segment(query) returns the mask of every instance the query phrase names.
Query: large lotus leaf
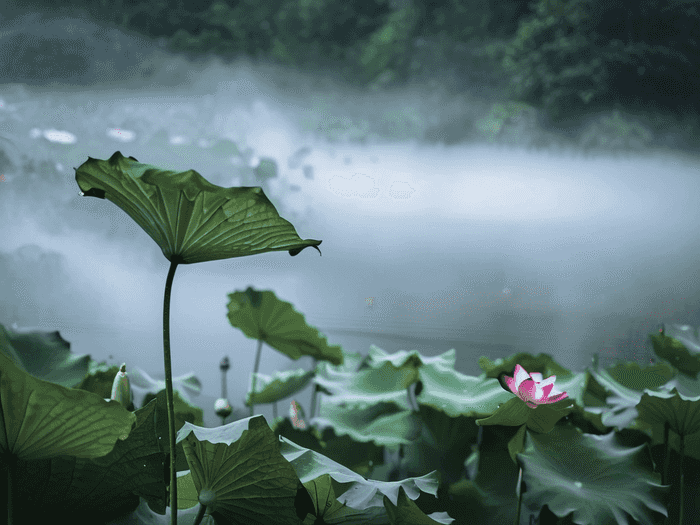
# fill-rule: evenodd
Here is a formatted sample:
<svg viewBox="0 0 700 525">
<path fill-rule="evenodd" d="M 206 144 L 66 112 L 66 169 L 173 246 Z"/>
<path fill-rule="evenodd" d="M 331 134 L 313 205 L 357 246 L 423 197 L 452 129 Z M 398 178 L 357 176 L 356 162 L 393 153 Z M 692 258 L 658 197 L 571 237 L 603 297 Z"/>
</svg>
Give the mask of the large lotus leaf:
<svg viewBox="0 0 700 525">
<path fill-rule="evenodd" d="M 642 421 L 638 420 L 638 412 L 637 407 L 642 397 L 644 388 L 636 388 L 643 386 L 642 382 L 646 376 L 643 371 L 635 374 L 634 367 L 631 367 L 632 373 L 630 379 L 624 380 L 628 385 L 632 384 L 635 388 L 630 388 L 620 383 L 611 375 L 610 370 L 595 371 L 589 370 L 591 378 L 589 382 L 589 389 L 597 397 L 604 397 L 606 406 L 602 407 L 587 407 L 586 411 L 597 414 L 601 414 L 601 421 L 605 426 L 619 428 L 634 428 L 646 431 L 649 425 Z M 655 366 L 649 367 L 648 372 L 650 384 L 658 384 L 656 371 L 664 372 L 663 368 L 659 369 Z M 658 390 L 665 391 L 671 383 L 676 383 L 674 378 L 668 383 L 662 384 Z"/>
<path fill-rule="evenodd" d="M 343 352 L 343 362 L 339 365 L 334 365 L 328 362 L 317 362 L 315 366 L 316 378 L 321 377 L 334 383 L 340 383 L 349 382 L 356 372 L 370 368 L 362 366 L 367 362 L 360 353 Z M 324 388 L 316 381 L 316 387 L 323 393 L 331 396 L 331 392 Z"/>
<path fill-rule="evenodd" d="M 336 379 L 327 379 L 322 376 L 317 376 L 312 380 L 332 395 L 323 401 L 330 404 L 365 407 L 380 402 L 392 402 L 406 410 L 412 410 L 408 398 L 408 387 L 418 380 L 418 371 L 413 368 L 406 368 L 398 369 L 389 362 L 385 362 L 380 368 L 370 368 L 351 374 L 336 375 Z"/>
<path fill-rule="evenodd" d="M 245 291 L 239 291 L 229 294 L 228 318 L 232 326 L 241 330 L 247 337 L 263 341 L 276 350 L 295 360 L 306 354 L 318 360 L 325 360 L 337 365 L 343 362 L 342 348 L 338 345 L 328 345 L 327 338 L 316 329 L 306 324 L 304 315 L 296 311 L 291 303 L 278 299 L 273 291 L 258 291 L 250 287 Z"/>
<path fill-rule="evenodd" d="M 422 366 L 437 365 L 454 369 L 456 361 L 455 349 L 449 350 L 439 356 L 431 357 L 424 356 L 417 350 L 407 351 L 401 350 L 392 354 L 388 354 L 383 350 L 375 345 L 370 345 L 368 365 L 373 368 L 379 368 L 386 362 L 390 362 L 395 368 L 417 368 Z"/>
<path fill-rule="evenodd" d="M 502 388 L 497 379 L 486 377 L 484 373 L 479 377 L 472 377 L 442 366 L 429 365 L 419 368 L 419 376 L 424 388 L 416 398 L 419 405 L 427 405 L 442 411 L 450 417 L 456 417 L 462 415 L 470 417 L 486 417 L 496 411 L 499 405 L 506 402 L 513 397 L 512 393 L 507 392 Z"/>
<path fill-rule="evenodd" d="M 653 473 L 651 462 L 645 445 L 629 448 L 615 444 L 615 432 L 604 435 L 583 434 L 573 425 L 559 425 L 547 434 L 533 434 L 527 431 L 525 451 L 517 456 L 523 467 L 523 479 L 527 488 L 523 495 L 523 505 L 534 512 L 539 512 L 545 503 L 554 514 L 560 518 L 573 513 L 573 522 L 582 525 L 596 525 L 608 523 L 626 523 L 628 514 L 641 525 L 653 525 L 659 521 L 652 511 L 666 515 L 665 495 L 670 487 L 659 485 L 660 475 Z"/>
<path fill-rule="evenodd" d="M 700 432 L 700 397 L 685 397 L 674 388 L 671 392 L 657 392 L 647 389 L 642 396 L 637 407 L 640 417 L 651 424 L 663 425 L 668 423 L 672 431 L 681 436 L 689 436 Z"/>
<path fill-rule="evenodd" d="M 320 432 L 319 447 L 314 443 L 305 444 L 301 441 L 296 439 L 296 435 L 279 432 L 301 446 L 317 451 L 332 460 L 340 463 L 348 467 L 353 471 L 365 477 L 369 477 L 371 472 L 376 472 L 377 468 L 385 462 L 384 446 L 379 446 L 372 442 L 357 442 L 348 435 L 338 436 L 330 425 Z M 314 426 L 310 428 L 317 430 Z"/>
<path fill-rule="evenodd" d="M 335 434 L 339 436 L 349 435 L 356 442 L 372 442 L 380 446 L 395 446 L 401 444 L 410 444 L 420 437 L 422 425 L 421 420 L 417 415 L 408 410 L 404 410 L 394 403 L 380 403 L 364 406 L 355 405 L 351 407 L 324 402 L 321 406 L 319 416 L 311 419 L 310 423 L 321 431 L 326 428 L 332 428 Z"/>
<path fill-rule="evenodd" d="M 502 372 L 512 376 L 516 365 L 519 364 L 530 373 L 541 373 L 545 379 L 552 375 L 562 378 L 571 374 L 571 371 L 560 366 L 549 354 L 541 353 L 535 357 L 528 353 L 520 353 L 504 358 L 499 358 L 492 362 L 485 356 L 480 357 L 478 361 L 480 367 L 489 378 L 497 378 Z"/>
<path fill-rule="evenodd" d="M 171 525 L 171 508 L 167 507 L 164 515 L 159 515 L 150 510 L 145 500 L 141 499 L 139 506 L 131 514 L 124 516 L 117 520 L 106 523 L 106 525 Z M 177 519 L 178 525 L 218 525 L 213 517 L 205 514 L 199 521 L 198 516 L 200 508 L 195 496 L 195 504 L 192 508 L 180 509 L 177 513 Z M 178 473 L 178 500 L 180 500 L 180 491 L 186 492 L 180 480 L 181 475 L 184 477 L 189 476 L 189 471 L 186 473 Z M 191 479 L 188 483 L 192 484 Z"/>
<path fill-rule="evenodd" d="M 664 362 L 660 362 L 652 365 L 643 367 L 637 362 L 622 362 L 606 369 L 607 374 L 618 383 L 627 388 L 636 390 L 641 392 L 646 389 L 656 389 L 662 387 L 676 376 L 676 372 L 673 367 Z"/>
<path fill-rule="evenodd" d="M 51 382 L 66 387 L 73 388 L 81 382 L 88 372 L 91 359 L 89 355 L 76 355 L 71 352 L 69 342 L 63 339 L 58 331 L 51 332 L 36 330 L 17 330 L 7 329 L 0 323 L 0 350 L 10 357 L 16 365 L 36 378 Z"/>
<path fill-rule="evenodd" d="M 126 439 L 137 417 L 125 409 L 120 403 L 107 401 L 93 393 L 65 387 L 35 378 L 19 368 L 5 353 L 0 352 L 0 453 L 10 453 L 20 460 L 39 460 L 61 455 L 69 455 L 84 458 L 92 458 L 106 455 L 112 450 L 118 439 Z"/>
<path fill-rule="evenodd" d="M 122 209 L 152 237 L 168 260 L 180 264 L 186 264 L 245 256 L 272 251 L 286 250 L 293 256 L 309 246 L 317 247 L 322 242 L 317 240 L 302 240 L 297 234 L 293 225 L 281 217 L 260 187 L 224 188 L 210 183 L 194 170 L 176 172 L 141 163 L 132 157 L 125 157 L 117 150 L 108 161 L 90 158 L 77 169 L 75 178 L 83 196 L 92 196 L 111 201 Z"/>
<path fill-rule="evenodd" d="M 422 473 L 438 469 L 442 475 L 442 481 L 446 483 L 454 483 L 464 476 L 464 465 L 465 461 L 472 451 L 470 446 L 477 441 L 478 428 L 473 419 L 465 416 L 450 417 L 441 411 L 425 405 L 420 405 L 419 416 L 422 422 L 422 429 L 421 438 L 404 447 L 404 456 L 402 464 L 410 474 Z"/>
<path fill-rule="evenodd" d="M 327 488 L 315 489 L 310 488 L 309 482 L 314 480 L 316 486 L 322 487 L 321 476 L 328 474 L 333 481 L 343 485 L 347 489 L 336 499 L 341 503 L 353 509 L 368 509 L 374 507 L 384 508 L 384 496 L 393 504 L 398 505 L 399 488 L 403 487 L 408 497 L 412 500 L 418 499 L 421 491 L 436 496 L 439 483 L 437 472 L 433 471 L 423 476 L 394 482 L 386 482 L 366 479 L 348 468 L 316 452 L 302 447 L 294 443 L 283 436 L 279 436 L 280 452 L 291 464 L 304 486 L 309 490 L 313 501 L 323 501 L 322 497 L 316 498 L 316 494 L 328 493 Z M 346 523 L 375 523 L 371 521 L 349 521 Z M 380 523 L 389 523 L 389 521 L 381 521 Z M 317 513 L 322 510 L 318 506 Z"/>
<path fill-rule="evenodd" d="M 146 372 L 138 367 L 134 367 L 129 374 L 133 395 L 134 402 L 136 406 L 143 406 L 145 397 L 153 396 L 166 388 L 165 381 L 153 378 Z M 187 403 L 192 403 L 190 395 L 198 396 L 201 393 L 202 387 L 200 380 L 195 376 L 193 372 L 172 378 L 173 387 Z"/>
<path fill-rule="evenodd" d="M 177 442 L 182 443 L 198 495 L 199 501 L 217 521 L 257 525 L 298 523 L 297 506 L 302 500 L 296 496 L 298 491 L 305 491 L 289 461 L 281 455 L 279 442 L 262 416 L 252 416 L 221 427 L 207 429 L 187 423 L 178 431 Z"/>
<path fill-rule="evenodd" d="M 681 373 L 693 378 L 697 378 L 700 371 L 700 342 L 697 329 L 687 325 L 672 325 L 664 325 L 659 334 L 651 334 L 650 336 L 655 354 L 667 361 Z"/>
<path fill-rule="evenodd" d="M 475 420 L 477 425 L 496 425 L 515 426 L 526 425 L 528 429 L 538 433 L 547 433 L 551 431 L 558 421 L 569 414 L 573 408 L 572 401 L 566 398 L 554 403 L 540 405 L 533 409 L 527 406 L 521 399 L 514 397 L 499 407 L 493 415 L 487 418 Z"/>
<path fill-rule="evenodd" d="M 153 509 L 161 515 L 165 512 L 167 497 L 165 481 L 162 474 L 166 458 L 160 446 L 155 427 L 156 403 L 154 402 L 135 412 L 136 424 L 126 440 L 118 440 L 108 455 L 91 459 L 62 456 L 40 461 L 20 462 L 17 469 L 17 476 L 13 497 L 16 508 L 34 510 L 34 523 L 52 523 L 60 520 L 60 516 L 80 516 L 87 522 L 87 516 L 94 516 L 93 524 L 108 516 L 121 514 L 134 510 L 139 503 L 139 496 L 144 498 Z"/>
<path fill-rule="evenodd" d="M 200 426 L 203 426 L 203 410 L 197 406 L 192 405 L 181 397 L 178 391 L 174 391 L 173 401 L 175 418 L 175 430 L 177 431 L 188 423 Z M 157 400 L 156 411 L 156 432 L 159 437 L 159 442 L 164 453 L 169 453 L 168 415 L 166 397 L 166 390 L 161 390 L 157 395 L 152 398 L 146 395 L 146 402 L 150 404 L 154 399 Z M 177 451 L 176 456 L 176 470 L 179 471 L 188 469 L 186 458 L 181 444 L 176 444 Z"/>
<path fill-rule="evenodd" d="M 398 503 L 395 506 L 385 495 L 384 502 L 387 513 L 392 523 L 410 523 L 414 525 L 433 525 L 438 524 L 449 525 L 455 520 L 449 516 L 446 512 L 436 512 L 426 516 L 411 499 L 407 497 L 406 493 L 403 487 L 399 487 Z"/>
<path fill-rule="evenodd" d="M 473 481 L 482 500 L 475 511 L 489 518 L 477 523 L 500 525 L 510 525 L 514 523 L 516 509 L 518 501 L 515 489 L 517 485 L 519 470 L 518 466 L 509 456 L 507 445 L 515 430 L 513 427 L 483 427 L 483 437 L 481 446 L 477 449 L 478 453 L 478 470 Z"/>
<path fill-rule="evenodd" d="M 299 392 L 304 389 L 315 375 L 315 371 L 306 371 L 302 369 L 291 371 L 277 372 L 271 377 L 257 372 L 255 380 L 256 392 L 252 393 L 249 391 L 246 395 L 245 405 L 248 406 L 269 403 L 273 403 L 291 396 Z"/>
</svg>

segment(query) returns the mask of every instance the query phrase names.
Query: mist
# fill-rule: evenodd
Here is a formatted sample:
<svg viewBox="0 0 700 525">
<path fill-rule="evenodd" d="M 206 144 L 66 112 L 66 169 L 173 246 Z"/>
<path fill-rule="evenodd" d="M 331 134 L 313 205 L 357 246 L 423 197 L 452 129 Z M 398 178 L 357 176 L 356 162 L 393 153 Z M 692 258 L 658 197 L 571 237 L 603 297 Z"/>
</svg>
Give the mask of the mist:
<svg viewBox="0 0 700 525">
<path fill-rule="evenodd" d="M 696 199 L 700 189 L 699 157 L 669 149 L 633 154 L 590 154 L 553 147 L 426 140 L 428 129 L 450 132 L 456 108 L 468 115 L 472 85 L 458 93 L 429 81 L 386 93 L 352 90 L 323 72 L 302 72 L 259 62 L 187 62 L 134 35 L 102 30 L 95 23 L 75 18 L 76 38 L 89 43 L 95 31 L 111 43 L 95 59 L 111 66 L 59 84 L 0 79 L 0 151 L 0 323 L 60 332 L 75 354 L 90 354 L 94 360 L 142 368 L 154 377 L 163 377 L 162 318 L 164 284 L 169 264 L 154 241 L 111 201 L 79 196 L 74 170 L 89 157 L 107 160 L 115 151 L 173 171 L 194 169 L 212 183 L 227 187 L 246 184 L 238 174 L 241 161 L 252 167 L 265 157 L 275 159 L 279 175 L 265 183 L 265 193 L 303 239 L 321 239 L 320 252 L 305 250 L 295 257 L 279 252 L 177 267 L 171 299 L 171 346 L 173 376 L 194 372 L 204 385 L 202 395 L 191 400 L 205 410 L 205 423 L 215 425 L 212 400 L 220 395 L 219 359 L 228 354 L 233 364 L 228 380 L 229 401 L 240 408 L 249 385 L 257 344 L 228 323 L 227 294 L 253 286 L 294 304 L 310 323 L 346 351 L 366 354 L 373 343 L 388 352 L 416 349 L 431 357 L 455 348 L 458 372 L 478 375 L 478 357 L 500 358 L 516 352 L 549 353 L 564 366 L 581 370 L 597 352 L 603 362 L 624 359 L 648 363 L 652 356 L 648 335 L 665 323 L 698 324 L 700 232 Z M 67 19 L 47 23 L 34 16 L 3 19 L 2 34 L 62 32 Z M 260 372 L 313 367 L 310 357 L 294 362 L 264 344 Z M 238 159 L 209 153 L 213 142 L 223 138 L 233 141 L 244 151 Z M 297 399 L 309 410 L 310 387 Z M 124 49 L 139 50 L 138 60 L 124 58 Z M 271 418 L 271 407 L 256 405 L 255 411 Z"/>
</svg>

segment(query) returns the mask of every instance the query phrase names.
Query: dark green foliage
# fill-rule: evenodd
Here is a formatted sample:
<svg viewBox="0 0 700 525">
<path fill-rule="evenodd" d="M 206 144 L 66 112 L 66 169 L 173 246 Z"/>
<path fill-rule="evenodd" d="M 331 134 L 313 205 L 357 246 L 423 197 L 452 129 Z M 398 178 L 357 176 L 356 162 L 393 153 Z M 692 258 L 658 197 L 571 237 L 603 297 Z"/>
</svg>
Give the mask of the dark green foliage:
<svg viewBox="0 0 700 525">
<path fill-rule="evenodd" d="M 252 0 L 154 0 L 82 1 L 54 0 L 49 6 L 53 11 L 70 5 L 102 20 L 162 41 L 163 45 L 194 60 L 218 56 L 227 61 L 242 56 L 265 59 L 318 72 L 338 74 L 346 81 L 364 86 L 386 86 L 420 78 L 449 77 L 453 90 L 464 88 L 527 103 L 542 110 L 545 125 L 555 123 L 560 130 L 567 119 L 576 127 L 582 116 L 614 109 L 685 117 L 700 110 L 700 8 L 695 0 L 490 0 L 274 0 L 262 3 Z M 38 6 L 47 5 L 44 0 L 30 0 Z"/>
<path fill-rule="evenodd" d="M 628 107 L 648 107 L 652 102 L 656 109 L 668 110 L 678 113 L 690 108 L 697 109 L 697 94 L 700 87 L 698 40 L 700 36 L 700 15 L 695 4 L 684 0 L 625 2 L 621 0 L 540 0 L 534 5 L 536 14 L 521 24 L 516 36 L 509 44 L 502 64 L 511 77 L 511 96 L 545 109 L 552 119 L 559 120 L 566 114 L 570 118 L 601 107 L 609 108 L 621 103 Z"/>
</svg>

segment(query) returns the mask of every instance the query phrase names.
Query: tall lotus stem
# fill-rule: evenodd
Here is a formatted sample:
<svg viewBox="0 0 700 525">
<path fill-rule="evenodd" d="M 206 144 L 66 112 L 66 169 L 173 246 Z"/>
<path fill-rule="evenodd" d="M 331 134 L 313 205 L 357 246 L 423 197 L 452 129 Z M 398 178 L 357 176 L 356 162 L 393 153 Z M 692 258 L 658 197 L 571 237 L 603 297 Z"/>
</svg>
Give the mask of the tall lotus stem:
<svg viewBox="0 0 700 525">
<path fill-rule="evenodd" d="M 221 417 L 222 421 L 222 426 L 225 425 L 226 418 L 233 412 L 227 398 L 227 387 L 226 374 L 230 367 L 230 363 L 228 357 L 226 356 L 220 361 L 220 368 L 222 375 L 222 384 L 221 389 L 222 393 L 222 397 L 216 400 L 215 405 L 215 412 L 217 416 Z"/>
<path fill-rule="evenodd" d="M 277 403 L 276 401 L 272 404 L 273 416 L 273 420 L 277 418 L 278 417 L 277 408 Z"/>
<path fill-rule="evenodd" d="M 679 488 L 680 493 L 679 496 L 679 525 L 683 525 L 684 509 L 684 478 L 683 467 L 684 449 L 685 443 L 684 438 L 686 434 L 682 433 L 679 435 L 680 441 L 680 450 L 679 469 L 680 473 Z"/>
<path fill-rule="evenodd" d="M 314 383 L 314 388 L 312 393 L 309 419 L 313 418 L 315 415 L 316 403 L 317 395 L 320 389 L 319 385 Z"/>
<path fill-rule="evenodd" d="M 226 378 L 227 372 L 230 368 L 230 362 L 228 356 L 225 356 L 220 363 L 220 370 L 222 375 L 221 394 L 221 398 L 227 399 L 227 383 Z"/>
<path fill-rule="evenodd" d="M 260 362 L 262 345 L 262 341 L 261 338 L 258 342 L 258 346 L 256 355 L 256 359 L 254 367 L 254 371 L 252 377 L 251 395 L 250 414 L 251 418 L 254 414 L 254 406 L 253 401 L 255 390 L 256 376 L 258 372 Z"/>
<path fill-rule="evenodd" d="M 518 497 L 518 502 L 515 523 L 514 521 L 514 525 L 520 525 L 520 520 L 522 501 L 522 468 L 518 461 L 519 469 L 519 475 L 516 490 L 516 494 Z"/>
<path fill-rule="evenodd" d="M 174 276 L 178 263 L 172 260 L 166 280 L 164 296 L 163 323 L 164 363 L 166 390 L 166 401 L 168 413 L 168 422 L 170 457 L 170 496 L 171 518 L 171 525 L 177 525 L 177 490 L 176 467 L 176 441 L 174 411 L 173 391 L 170 348 L 169 322 L 171 290 Z"/>
<path fill-rule="evenodd" d="M 312 393 L 310 411 L 309 420 L 315 416 L 316 400 L 319 389 L 319 386 L 315 383 L 313 383 L 314 387 Z M 313 357 L 314 370 L 317 371 L 317 359 Z"/>
<path fill-rule="evenodd" d="M 13 479 L 17 470 L 16 465 L 16 457 L 11 454 L 7 454 L 6 458 L 7 460 L 5 467 L 7 471 L 7 521 L 8 525 L 13 525 Z"/>
<path fill-rule="evenodd" d="M 670 456 L 669 435 L 670 425 L 667 420 L 664 425 L 664 464 L 662 472 L 661 484 L 663 485 L 667 484 L 668 478 L 668 469 L 670 460 Z"/>
</svg>

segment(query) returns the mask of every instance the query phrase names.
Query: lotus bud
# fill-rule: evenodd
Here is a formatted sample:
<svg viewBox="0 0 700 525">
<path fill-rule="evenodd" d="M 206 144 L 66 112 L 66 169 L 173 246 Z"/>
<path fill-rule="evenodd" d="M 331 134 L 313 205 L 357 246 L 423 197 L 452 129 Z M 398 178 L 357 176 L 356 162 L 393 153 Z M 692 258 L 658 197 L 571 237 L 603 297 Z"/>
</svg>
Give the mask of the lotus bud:
<svg viewBox="0 0 700 525">
<path fill-rule="evenodd" d="M 293 427 L 300 430 L 303 430 L 307 428 L 307 424 L 304 420 L 305 415 L 303 410 L 301 406 L 297 401 L 293 400 L 290 407 L 290 416 Z"/>
<path fill-rule="evenodd" d="M 227 399 L 223 398 L 218 398 L 215 402 L 214 406 L 216 415 L 220 417 L 225 418 L 232 414 L 232 408 L 229 403 Z"/>
<path fill-rule="evenodd" d="M 112 386 L 111 399 L 120 403 L 127 408 L 131 405 L 132 400 L 130 384 L 130 381 L 126 372 L 125 363 L 123 363 L 116 375 Z"/>
</svg>

